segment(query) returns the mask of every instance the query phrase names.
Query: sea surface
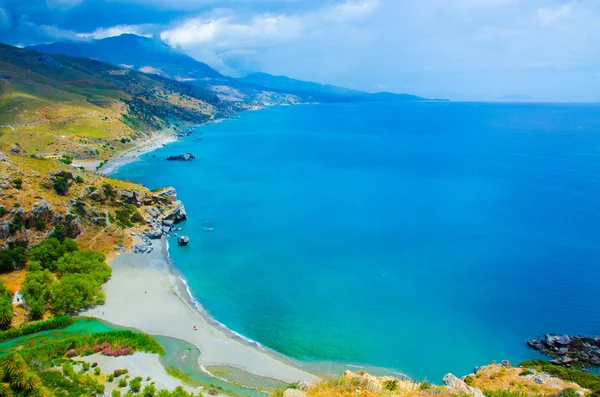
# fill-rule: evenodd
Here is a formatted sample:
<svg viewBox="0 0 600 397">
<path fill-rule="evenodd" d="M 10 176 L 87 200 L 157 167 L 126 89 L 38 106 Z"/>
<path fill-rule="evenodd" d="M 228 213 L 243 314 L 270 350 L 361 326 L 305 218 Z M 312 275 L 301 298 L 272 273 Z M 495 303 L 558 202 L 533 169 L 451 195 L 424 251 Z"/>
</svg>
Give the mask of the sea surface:
<svg viewBox="0 0 600 397">
<path fill-rule="evenodd" d="M 176 268 L 185 276 L 196 299 L 215 319 L 235 331 L 281 353 L 309 362 L 338 362 L 387 368 L 437 383 L 448 371 L 460 376 L 494 360 L 510 359 L 513 363 L 537 356 L 524 345 L 525 339 L 549 332 L 600 334 L 600 105 L 439 103 L 360 103 L 279 107 L 243 113 L 242 117 L 198 128 L 193 136 L 142 157 L 141 161 L 122 167 L 114 176 L 141 182 L 150 188 L 175 186 L 190 218 L 180 225 L 192 241 L 184 248 L 171 241 L 170 254 Z M 198 158 L 190 162 L 167 162 L 166 156 L 191 152 Z"/>
</svg>

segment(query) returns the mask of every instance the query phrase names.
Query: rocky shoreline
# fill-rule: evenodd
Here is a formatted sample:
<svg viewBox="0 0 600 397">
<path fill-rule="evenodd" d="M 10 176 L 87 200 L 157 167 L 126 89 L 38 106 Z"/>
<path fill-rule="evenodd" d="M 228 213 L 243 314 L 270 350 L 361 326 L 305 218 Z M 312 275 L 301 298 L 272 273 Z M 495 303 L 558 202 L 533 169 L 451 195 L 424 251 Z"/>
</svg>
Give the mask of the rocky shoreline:
<svg viewBox="0 0 600 397">
<path fill-rule="evenodd" d="M 577 363 L 600 366 L 600 336 L 575 336 L 548 334 L 543 338 L 534 338 L 526 342 L 528 346 L 535 350 L 539 351 L 544 355 L 554 358 L 549 362 L 559 365 L 569 365 Z"/>
</svg>

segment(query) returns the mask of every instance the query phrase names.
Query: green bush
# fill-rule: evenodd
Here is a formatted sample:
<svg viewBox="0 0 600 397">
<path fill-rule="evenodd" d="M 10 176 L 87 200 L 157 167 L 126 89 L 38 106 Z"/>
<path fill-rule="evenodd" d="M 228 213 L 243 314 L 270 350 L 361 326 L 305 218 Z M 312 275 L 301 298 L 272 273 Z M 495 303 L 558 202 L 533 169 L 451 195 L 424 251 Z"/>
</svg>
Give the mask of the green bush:
<svg viewBox="0 0 600 397">
<path fill-rule="evenodd" d="M 150 384 L 145 386 L 142 393 L 144 397 L 154 397 L 156 393 L 156 387 L 152 384 Z"/>
<path fill-rule="evenodd" d="M 121 393 L 120 390 L 116 389 L 115 388 L 112 392 L 111 396 L 114 397 L 121 397 Z"/>
<path fill-rule="evenodd" d="M 16 178 L 12 180 L 12 183 L 15 189 L 21 189 L 23 182 L 24 181 L 20 178 Z"/>
<path fill-rule="evenodd" d="M 126 379 L 125 378 L 121 378 L 118 383 L 118 385 L 120 388 L 124 388 L 127 387 L 128 383 Z"/>
<path fill-rule="evenodd" d="M 55 317 L 47 320 L 30 323 L 19 328 L 12 329 L 7 331 L 0 332 L 0 342 L 26 335 L 48 330 L 65 328 L 71 325 L 74 321 L 71 317 L 65 316 L 58 317 Z"/>
<path fill-rule="evenodd" d="M 98 376 L 101 374 L 101 369 L 99 367 L 95 367 L 94 369 L 94 373 L 97 377 Z"/>
<path fill-rule="evenodd" d="M 66 179 L 61 177 L 57 177 L 53 182 L 52 186 L 57 194 L 61 195 L 65 195 L 67 192 L 69 188 L 69 184 L 67 180 Z"/>
<path fill-rule="evenodd" d="M 141 390 L 141 386 L 142 378 L 140 377 L 136 377 L 130 381 L 129 384 L 130 390 L 134 393 L 139 393 Z"/>
</svg>

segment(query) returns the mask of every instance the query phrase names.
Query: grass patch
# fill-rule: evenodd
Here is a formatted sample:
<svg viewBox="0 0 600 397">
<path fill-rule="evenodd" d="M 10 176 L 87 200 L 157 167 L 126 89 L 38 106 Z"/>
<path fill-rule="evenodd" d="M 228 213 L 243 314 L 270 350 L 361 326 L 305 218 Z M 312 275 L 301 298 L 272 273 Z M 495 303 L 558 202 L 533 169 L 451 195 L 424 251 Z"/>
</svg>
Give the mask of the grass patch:
<svg viewBox="0 0 600 397">
<path fill-rule="evenodd" d="M 600 397 L 600 375 L 582 371 L 578 369 L 570 368 L 554 365 L 548 362 L 541 360 L 532 360 L 528 361 L 525 361 L 520 364 L 520 367 L 537 369 L 538 371 L 547 373 L 563 380 L 575 383 L 584 388 L 591 390 L 593 397 Z"/>
</svg>

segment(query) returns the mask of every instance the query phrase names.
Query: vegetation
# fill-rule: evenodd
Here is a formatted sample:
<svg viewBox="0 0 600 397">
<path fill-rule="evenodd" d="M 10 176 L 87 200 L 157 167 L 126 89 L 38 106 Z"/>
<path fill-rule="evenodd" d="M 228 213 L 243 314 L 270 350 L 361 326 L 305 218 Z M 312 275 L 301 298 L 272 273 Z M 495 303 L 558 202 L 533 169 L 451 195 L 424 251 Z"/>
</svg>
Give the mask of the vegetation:
<svg viewBox="0 0 600 397">
<path fill-rule="evenodd" d="M 115 211 L 115 217 L 116 221 L 122 228 L 129 227 L 133 226 L 134 223 L 140 223 L 144 221 L 143 217 L 140 214 L 135 206 L 131 204 L 125 204 L 122 208 Z"/>
<path fill-rule="evenodd" d="M 20 243 L 10 242 L 5 250 L 0 251 L 0 272 L 9 272 L 23 268 L 25 266 L 27 259 L 25 254 L 27 245 L 26 243 Z"/>
<path fill-rule="evenodd" d="M 551 375 L 569 382 L 573 382 L 584 388 L 591 390 L 591 397 L 600 397 L 600 375 L 589 372 L 585 372 L 575 368 L 571 368 L 554 365 L 546 361 L 540 360 L 531 360 L 529 361 L 525 361 L 520 364 L 521 367 L 534 369 Z"/>
<path fill-rule="evenodd" d="M 94 251 L 79 251 L 77 243 L 71 239 L 65 238 L 62 242 L 55 238 L 50 238 L 34 246 L 29 253 L 29 268 L 21 290 L 30 309 L 30 317 L 37 320 L 43 316 L 46 306 L 50 306 L 54 313 L 60 315 L 77 311 L 94 304 L 102 303 L 105 299 L 101 286 L 111 277 L 111 269 L 105 262 L 105 255 Z"/>
</svg>

